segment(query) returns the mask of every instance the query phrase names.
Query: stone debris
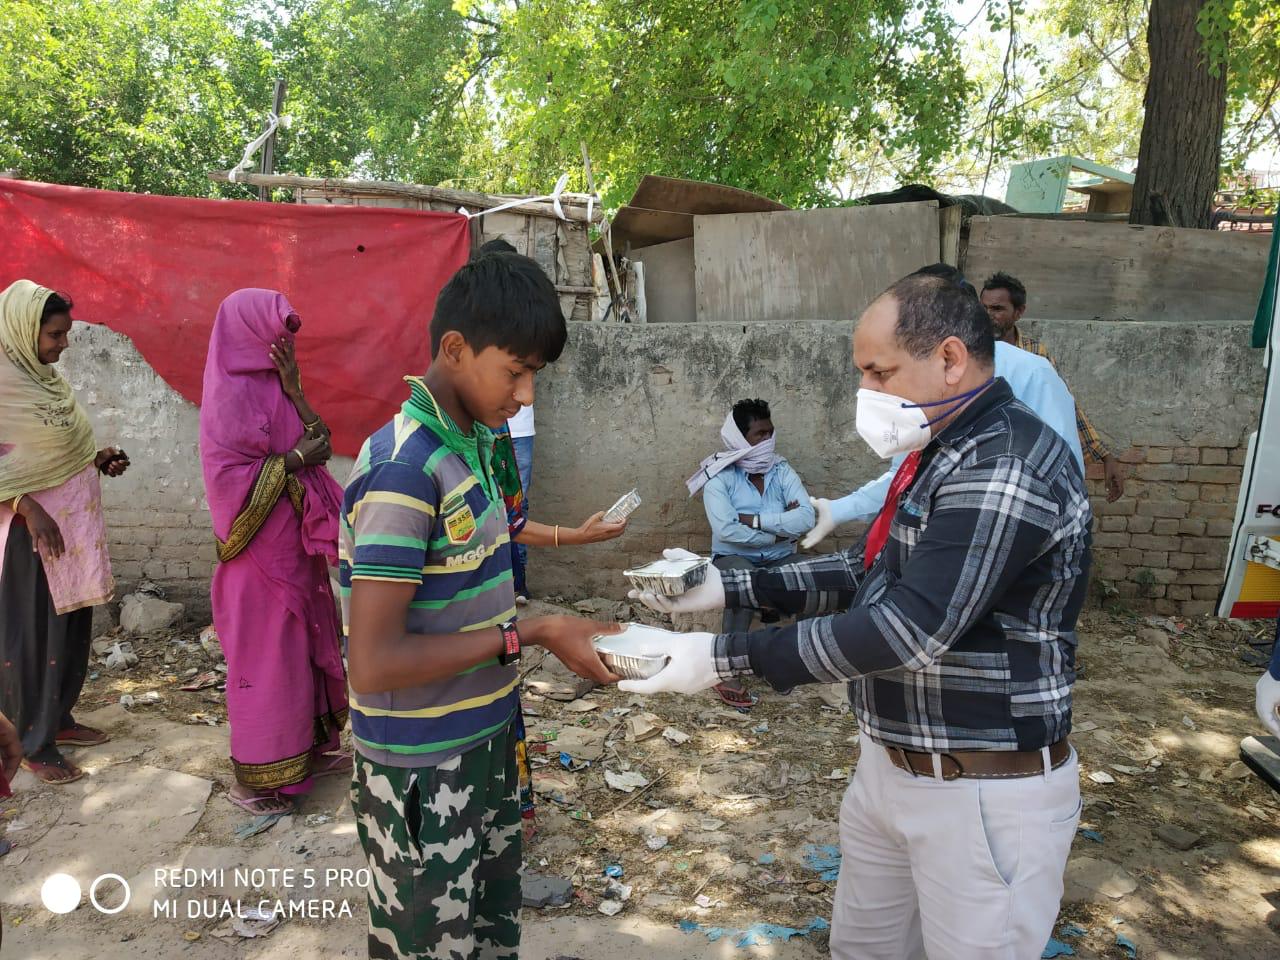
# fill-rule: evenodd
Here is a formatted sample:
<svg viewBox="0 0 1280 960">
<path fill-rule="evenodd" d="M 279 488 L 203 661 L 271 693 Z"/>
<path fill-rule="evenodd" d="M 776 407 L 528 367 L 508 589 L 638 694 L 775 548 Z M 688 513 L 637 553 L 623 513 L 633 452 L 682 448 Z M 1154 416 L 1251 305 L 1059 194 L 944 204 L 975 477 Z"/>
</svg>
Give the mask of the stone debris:
<svg viewBox="0 0 1280 960">
<path fill-rule="evenodd" d="M 1202 839 L 1200 834 L 1187 830 L 1172 824 L 1163 824 L 1155 829 L 1155 835 L 1173 848 L 1180 851 L 1188 851 Z"/>
<path fill-rule="evenodd" d="M 122 602 L 120 617 L 120 626 L 127 633 L 136 637 L 156 634 L 176 627 L 182 620 L 186 609 L 182 603 L 171 603 L 149 593 L 135 592 L 125 597 Z"/>
<path fill-rule="evenodd" d="M 1068 890 L 1067 901 L 1093 899 L 1098 895 L 1111 899 L 1122 899 L 1137 889 L 1137 882 L 1125 871 L 1114 863 L 1089 857 L 1079 857 L 1069 861 L 1066 873 L 1065 884 Z M 1070 896 L 1073 889 L 1078 896 Z M 1084 895 L 1079 895 L 1082 890 Z"/>
<path fill-rule="evenodd" d="M 524 906 L 537 909 L 548 907 L 558 907 L 567 904 L 573 893 L 573 885 L 569 879 L 532 872 L 526 872 L 522 882 L 522 896 Z"/>
</svg>

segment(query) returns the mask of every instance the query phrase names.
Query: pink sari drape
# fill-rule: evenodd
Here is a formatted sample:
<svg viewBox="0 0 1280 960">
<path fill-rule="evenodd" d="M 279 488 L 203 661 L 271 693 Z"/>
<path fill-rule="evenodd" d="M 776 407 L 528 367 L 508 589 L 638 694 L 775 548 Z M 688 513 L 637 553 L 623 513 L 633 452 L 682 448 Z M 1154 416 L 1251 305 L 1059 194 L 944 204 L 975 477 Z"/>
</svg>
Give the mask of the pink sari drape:
<svg viewBox="0 0 1280 960">
<path fill-rule="evenodd" d="M 307 790 L 316 753 L 337 748 L 339 731 L 347 716 L 346 682 L 340 653 L 339 624 L 327 567 L 336 563 L 338 520 L 343 491 L 323 467 L 307 467 L 295 474 L 305 489 L 303 516 L 299 517 L 287 495 L 281 497 L 256 535 L 239 555 L 216 567 L 211 590 L 214 623 L 228 663 L 227 698 L 232 757 L 239 780 L 255 789 Z M 268 457 L 292 451 L 305 431 L 301 420 L 283 391 L 268 349 L 281 335 L 291 339 L 301 323 L 282 293 L 248 288 L 232 294 L 219 306 L 204 374 L 200 429 L 202 465 L 215 536 L 226 540 Z"/>
</svg>

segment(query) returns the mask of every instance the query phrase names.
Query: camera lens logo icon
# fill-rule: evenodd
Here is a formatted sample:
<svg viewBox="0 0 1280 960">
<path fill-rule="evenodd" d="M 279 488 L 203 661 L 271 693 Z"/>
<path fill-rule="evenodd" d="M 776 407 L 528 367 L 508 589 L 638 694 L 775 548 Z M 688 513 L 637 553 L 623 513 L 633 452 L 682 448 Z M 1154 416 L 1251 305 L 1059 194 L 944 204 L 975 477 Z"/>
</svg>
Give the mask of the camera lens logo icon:
<svg viewBox="0 0 1280 960">
<path fill-rule="evenodd" d="M 126 880 L 118 874 L 108 873 L 97 877 L 90 886 L 89 899 L 94 908 L 101 913 L 111 915 L 121 912 L 128 906 L 131 898 L 131 890 Z M 41 900 L 46 909 L 55 914 L 66 914 L 73 911 L 79 906 L 83 893 L 80 883 L 73 877 L 64 873 L 59 873 L 48 876 L 41 888 Z M 108 881 L 114 881 L 120 885 L 124 894 L 123 899 L 117 907 L 104 907 L 99 899 L 99 889 Z M 107 882 L 106 890 L 110 890 L 110 886 Z"/>
</svg>

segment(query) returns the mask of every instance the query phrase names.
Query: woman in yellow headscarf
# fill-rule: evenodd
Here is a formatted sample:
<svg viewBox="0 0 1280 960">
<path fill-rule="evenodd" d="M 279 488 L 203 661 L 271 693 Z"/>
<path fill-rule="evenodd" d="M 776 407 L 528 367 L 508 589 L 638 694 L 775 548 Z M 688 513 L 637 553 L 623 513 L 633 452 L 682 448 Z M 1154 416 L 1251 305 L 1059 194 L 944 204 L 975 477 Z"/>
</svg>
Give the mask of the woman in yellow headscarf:
<svg viewBox="0 0 1280 960">
<path fill-rule="evenodd" d="M 82 771 L 62 755 L 60 747 L 97 745 L 109 739 L 105 733 L 76 723 L 71 715 L 85 678 L 91 645 L 92 607 L 110 600 L 114 590 L 107 550 L 98 473 L 118 477 L 130 464 L 125 454 L 113 447 L 97 450 L 91 425 L 68 383 L 54 367 L 69 344 L 71 301 L 28 280 L 18 280 L 0 294 L 0 659 L 0 712 L 9 715 L 21 739 L 25 767 L 46 783 L 69 783 L 82 777 Z"/>
</svg>

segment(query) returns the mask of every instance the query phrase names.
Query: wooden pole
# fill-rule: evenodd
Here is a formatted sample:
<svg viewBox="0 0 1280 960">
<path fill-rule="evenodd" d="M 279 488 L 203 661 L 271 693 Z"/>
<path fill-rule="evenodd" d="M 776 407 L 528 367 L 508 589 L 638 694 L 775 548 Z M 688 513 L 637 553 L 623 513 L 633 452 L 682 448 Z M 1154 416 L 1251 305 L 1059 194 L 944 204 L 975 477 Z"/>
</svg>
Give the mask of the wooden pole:
<svg viewBox="0 0 1280 960">
<path fill-rule="evenodd" d="M 605 246 L 608 271 L 613 276 L 613 290 L 617 291 L 611 299 L 614 307 L 615 316 L 619 322 L 624 322 L 624 316 L 620 311 L 625 310 L 625 302 L 613 255 L 610 232 L 610 222 L 606 219 L 602 219 L 601 235 Z M 580 143 L 588 191 L 591 194 L 596 194 L 593 175 L 587 146 L 584 140 Z"/>
<path fill-rule="evenodd" d="M 245 173 L 238 176 L 237 182 L 252 186 L 314 191 L 339 196 L 363 196 L 376 195 L 442 202 L 467 207 L 473 211 L 484 210 L 518 198 L 507 195 L 492 195 L 446 188 L 383 181 L 308 177 L 290 174 Z M 566 218 L 574 222 L 586 222 L 586 194 L 561 194 L 561 200 Z M 550 202 L 531 201 L 510 209 L 513 213 L 552 218 L 558 218 Z M 211 182 L 228 182 L 229 176 L 226 170 L 213 170 L 206 175 Z M 600 219 L 600 209 L 597 203 L 592 213 L 592 221 Z"/>
<path fill-rule="evenodd" d="M 263 147 L 260 169 L 260 174 L 274 174 L 274 149 L 279 125 L 268 138 Z M 278 119 L 282 114 L 287 84 L 285 78 L 275 80 L 273 95 L 273 112 Z M 270 200 L 271 188 L 265 185 L 259 185 L 258 192 L 260 201 Z"/>
</svg>

